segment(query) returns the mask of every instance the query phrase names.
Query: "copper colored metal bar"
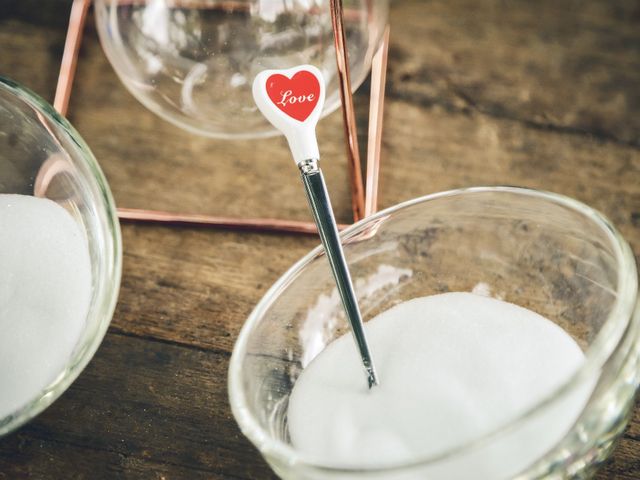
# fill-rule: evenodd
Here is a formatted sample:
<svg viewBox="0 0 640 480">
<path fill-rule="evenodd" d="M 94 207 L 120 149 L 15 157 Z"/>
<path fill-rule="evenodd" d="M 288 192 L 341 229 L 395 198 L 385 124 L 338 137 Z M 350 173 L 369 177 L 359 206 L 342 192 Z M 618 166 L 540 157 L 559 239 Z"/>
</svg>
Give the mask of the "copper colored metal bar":
<svg viewBox="0 0 640 480">
<path fill-rule="evenodd" d="M 334 37 L 338 75 L 342 105 L 343 119 L 347 143 L 347 149 L 352 195 L 352 205 L 354 221 L 358 221 L 364 217 L 364 192 L 359 151 L 358 146 L 356 122 L 350 78 L 348 56 L 343 20 L 343 11 L 342 0 L 330 0 L 330 6 Z"/>
<path fill-rule="evenodd" d="M 121 220 L 141 221 L 164 224 L 214 226 L 257 231 L 290 232 L 296 233 L 313 234 L 318 233 L 315 223 L 271 218 L 236 218 L 196 214 L 174 213 L 160 211 L 123 208 L 119 208 L 118 213 Z M 340 223 L 337 227 L 341 230 L 348 226 Z"/>
<path fill-rule="evenodd" d="M 365 217 L 377 212 L 377 202 L 379 182 L 379 176 L 381 149 L 385 92 L 389 39 L 389 25 L 386 26 L 382 42 L 373 58 L 371 70 L 371 80 L 367 160 L 365 198 Z"/>
<path fill-rule="evenodd" d="M 63 56 L 54 100 L 54 108 L 64 116 L 67 112 L 71 91 L 76 70 L 78 54 L 82 37 L 82 33 L 88 10 L 91 0 L 74 0 L 71 9 L 69 24 L 66 37 Z"/>
</svg>

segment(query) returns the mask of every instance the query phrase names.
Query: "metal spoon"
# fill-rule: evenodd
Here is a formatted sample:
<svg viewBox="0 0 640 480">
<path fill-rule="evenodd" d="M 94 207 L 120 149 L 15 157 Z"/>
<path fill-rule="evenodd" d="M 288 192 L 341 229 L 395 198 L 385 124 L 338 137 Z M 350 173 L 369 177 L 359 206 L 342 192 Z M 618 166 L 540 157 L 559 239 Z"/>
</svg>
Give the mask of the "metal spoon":
<svg viewBox="0 0 640 480">
<path fill-rule="evenodd" d="M 375 368 L 364 330 L 362 318 L 340 240 L 336 223 L 322 172 L 318 164 L 320 156 L 315 133 L 315 127 L 321 113 L 325 95 L 325 88 L 323 76 L 317 68 L 309 65 L 303 65 L 285 70 L 265 70 L 257 75 L 253 84 L 253 96 L 258 107 L 265 117 L 286 136 L 293 156 L 300 171 L 308 201 L 333 273 L 349 324 L 361 357 L 365 370 L 369 388 L 379 383 Z"/>
</svg>

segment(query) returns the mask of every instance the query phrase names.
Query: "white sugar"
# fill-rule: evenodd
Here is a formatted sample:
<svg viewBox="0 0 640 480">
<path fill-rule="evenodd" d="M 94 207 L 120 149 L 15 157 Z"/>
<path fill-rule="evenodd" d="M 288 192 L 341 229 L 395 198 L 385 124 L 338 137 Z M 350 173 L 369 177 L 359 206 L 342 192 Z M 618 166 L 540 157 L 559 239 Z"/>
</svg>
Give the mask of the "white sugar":
<svg viewBox="0 0 640 480">
<path fill-rule="evenodd" d="M 0 194 L 0 419 L 11 413 L 33 399 L 63 371 L 84 328 L 91 295 L 91 268 L 87 241 L 81 229 L 68 212 L 51 200 L 22 195 Z"/>
<path fill-rule="evenodd" d="M 583 363 L 584 355 L 573 339 L 554 323 L 531 311 L 506 302 L 470 293 L 450 293 L 415 299 L 395 306 L 367 323 L 366 330 L 382 385 L 369 391 L 351 336 L 347 335 L 333 342 L 310 363 L 295 383 L 288 407 L 288 426 L 293 446 L 334 466 L 382 466 L 422 459 L 476 439 L 509 421 L 551 393 Z M 588 396 L 589 388 L 582 388 L 537 425 L 497 443 L 491 451 L 460 465 L 453 463 L 434 471 L 433 479 L 500 478 L 516 473 L 559 441 L 576 419 Z"/>
</svg>

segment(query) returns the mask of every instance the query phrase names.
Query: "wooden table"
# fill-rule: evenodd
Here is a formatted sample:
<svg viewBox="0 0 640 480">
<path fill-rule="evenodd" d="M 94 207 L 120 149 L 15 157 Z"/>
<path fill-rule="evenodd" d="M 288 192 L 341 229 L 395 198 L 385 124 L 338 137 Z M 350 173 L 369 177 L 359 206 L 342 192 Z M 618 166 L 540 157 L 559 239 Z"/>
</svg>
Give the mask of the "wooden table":
<svg viewBox="0 0 640 480">
<path fill-rule="evenodd" d="M 381 207 L 435 191 L 480 184 L 513 184 L 555 191 L 582 200 L 609 216 L 638 253 L 640 247 L 640 10 L 636 1 L 600 2 L 545 1 L 509 3 L 493 0 L 424 2 L 419 0 L 397 0 L 391 6 L 392 33 L 383 147 Z M 124 265 L 120 298 L 109 332 L 92 362 L 68 391 L 43 414 L 0 442 L 0 478 L 109 478 L 213 478 L 262 479 L 274 477 L 262 459 L 238 430 L 227 402 L 226 377 L 230 352 L 243 321 L 270 285 L 295 261 L 319 242 L 313 237 L 123 223 Z M 283 139 L 248 142 L 214 141 L 184 133 L 145 110 L 120 84 L 100 49 L 90 17 L 68 116 L 92 148 L 108 178 L 119 206 L 250 216 L 275 216 L 305 220 L 310 217 Z M 66 27 L 69 0 L 0 0 L 0 71 L 52 100 Z M 340 222 L 350 221 L 349 193 L 340 116 L 337 112 L 321 123 L 319 131 L 328 182 Z M 640 479 L 640 416 L 637 408 L 631 424 L 598 478 Z M 252 184 L 243 171 L 248 165 L 278 185 L 276 195 L 269 184 Z M 366 95 L 357 95 L 360 125 L 366 125 Z"/>
</svg>

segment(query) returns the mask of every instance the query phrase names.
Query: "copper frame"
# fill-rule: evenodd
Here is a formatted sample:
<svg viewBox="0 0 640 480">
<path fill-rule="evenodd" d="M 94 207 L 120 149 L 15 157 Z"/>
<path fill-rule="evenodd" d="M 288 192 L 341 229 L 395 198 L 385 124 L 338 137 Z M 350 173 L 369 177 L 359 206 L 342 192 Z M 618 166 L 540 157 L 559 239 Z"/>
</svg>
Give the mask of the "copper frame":
<svg viewBox="0 0 640 480">
<path fill-rule="evenodd" d="M 358 146 L 355 113 L 350 83 L 348 56 L 343 21 L 344 16 L 342 0 L 330 0 L 330 4 L 339 81 L 352 196 L 352 207 L 354 222 L 377 211 L 377 205 L 383 117 L 384 95 L 390 27 L 386 27 L 382 42 L 373 58 L 371 69 L 371 94 L 369 110 L 369 123 L 366 170 L 366 185 L 363 184 Z M 317 231 L 315 223 L 275 218 L 244 218 L 217 216 L 186 212 L 168 212 L 142 209 L 118 208 L 118 216 L 121 220 L 159 223 L 177 225 L 201 225 L 244 230 L 315 234 Z M 78 56 L 86 19 L 91 0 L 73 0 L 69 23 L 53 106 L 64 116 L 67 112 L 77 65 Z M 341 229 L 347 225 L 338 225 Z"/>
</svg>

